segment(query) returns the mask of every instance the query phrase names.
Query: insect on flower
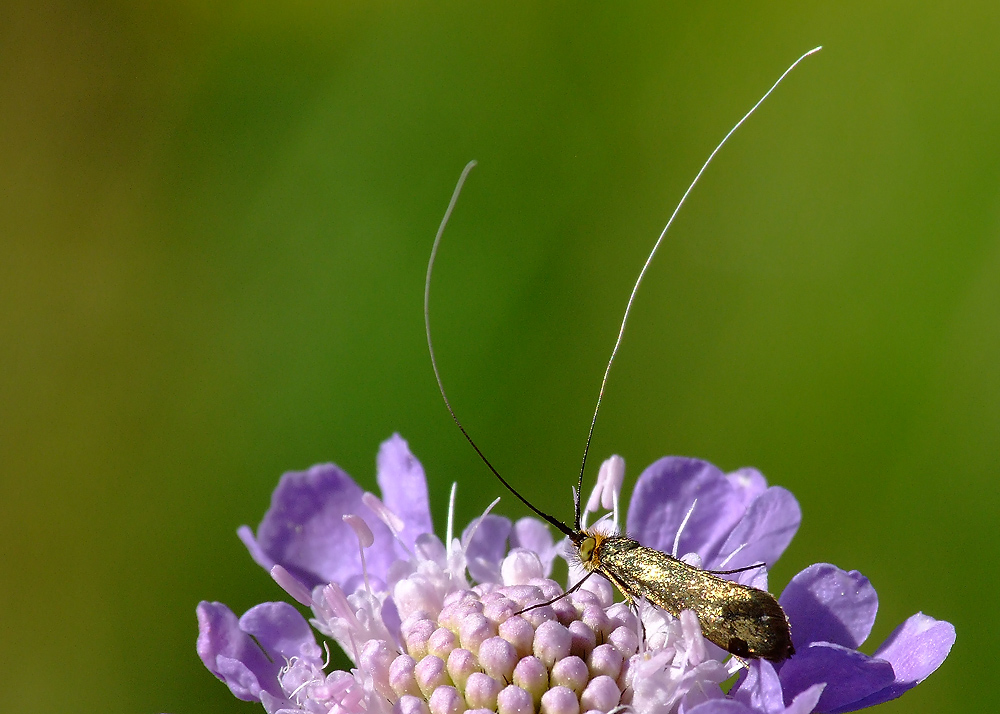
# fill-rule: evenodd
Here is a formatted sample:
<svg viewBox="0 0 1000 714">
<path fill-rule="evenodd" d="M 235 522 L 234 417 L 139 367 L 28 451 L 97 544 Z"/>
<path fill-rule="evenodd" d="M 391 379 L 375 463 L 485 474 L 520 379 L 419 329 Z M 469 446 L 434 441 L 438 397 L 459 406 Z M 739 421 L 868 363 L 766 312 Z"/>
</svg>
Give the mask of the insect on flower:
<svg viewBox="0 0 1000 714">
<path fill-rule="evenodd" d="M 572 527 L 535 507 L 498 472 L 463 427 L 447 397 L 434 355 L 429 318 L 430 281 L 440 240 L 464 183 L 475 162 L 468 163 L 458 181 L 433 243 L 425 281 L 424 304 L 425 327 L 431 362 L 444 403 L 459 429 L 495 477 L 526 506 L 569 539 L 586 574 L 567 594 L 577 589 L 595 573 L 612 582 L 631 603 L 646 600 L 678 618 L 683 610 L 693 611 L 699 620 L 704 637 L 738 657 L 780 662 L 795 654 L 788 619 L 775 597 L 767 591 L 727 580 L 719 576 L 764 567 L 763 563 L 733 570 L 711 571 L 701 569 L 600 526 L 587 527 L 582 519 L 581 494 L 588 453 L 608 376 L 621 342 L 630 311 L 639 287 L 660 245 L 683 204 L 713 158 L 732 135 L 801 61 L 822 49 L 817 47 L 796 60 L 746 114 L 735 124 L 711 153 L 681 198 L 649 254 L 631 291 L 615 344 L 605 370 L 586 442 L 577 486 L 574 492 L 574 519 Z"/>
</svg>

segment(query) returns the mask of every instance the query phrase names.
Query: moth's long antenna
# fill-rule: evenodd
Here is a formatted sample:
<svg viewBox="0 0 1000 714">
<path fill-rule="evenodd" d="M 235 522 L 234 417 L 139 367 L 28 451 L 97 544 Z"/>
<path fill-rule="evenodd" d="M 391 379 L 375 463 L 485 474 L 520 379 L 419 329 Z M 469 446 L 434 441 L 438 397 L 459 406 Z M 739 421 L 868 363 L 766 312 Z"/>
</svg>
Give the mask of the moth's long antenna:
<svg viewBox="0 0 1000 714">
<path fill-rule="evenodd" d="M 439 371 L 432 343 L 429 312 L 430 287 L 433 267 L 441 238 L 468 175 L 477 162 L 473 160 L 468 163 L 462 171 L 434 240 L 428 264 L 424 289 L 424 316 L 426 337 L 432 366 L 442 398 L 451 416 L 461 432 L 485 464 L 501 483 L 515 496 L 530 509 L 564 534 L 572 538 L 576 534 L 565 524 L 541 511 L 529 502 L 510 485 L 493 466 L 461 424 L 447 397 Z"/>
<path fill-rule="evenodd" d="M 585 446 L 579 478 L 575 506 L 575 526 L 579 531 L 581 520 L 581 508 L 580 497 L 587 458 L 607 380 L 621 342 L 630 311 L 640 285 L 655 255 L 672 223 L 691 192 L 714 157 L 736 131 L 760 106 L 789 73 L 805 58 L 819 51 L 823 47 L 816 47 L 803 55 L 790 65 L 749 111 L 734 125 L 710 154 L 681 198 L 649 254 L 631 291 L 616 340 L 602 379 L 597 402 Z"/>
</svg>

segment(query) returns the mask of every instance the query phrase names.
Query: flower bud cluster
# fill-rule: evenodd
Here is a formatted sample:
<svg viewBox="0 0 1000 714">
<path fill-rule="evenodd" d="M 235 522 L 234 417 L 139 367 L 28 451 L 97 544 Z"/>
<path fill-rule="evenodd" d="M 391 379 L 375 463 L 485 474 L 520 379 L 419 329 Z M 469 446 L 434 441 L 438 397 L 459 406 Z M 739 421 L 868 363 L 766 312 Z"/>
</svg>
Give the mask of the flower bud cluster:
<svg viewBox="0 0 1000 714">
<path fill-rule="evenodd" d="M 400 627 L 405 651 L 388 665 L 388 684 L 399 699 L 394 710 L 400 714 L 460 714 L 468 710 L 521 714 L 539 711 L 545 714 L 578 714 L 589 711 L 608 711 L 628 699 L 628 661 L 638 650 L 637 617 L 623 604 L 612 604 L 610 588 L 580 590 L 553 602 L 521 613 L 524 609 L 563 595 L 560 585 L 551 580 L 533 577 L 528 583 L 517 585 L 484 584 L 449 594 L 437 615 L 420 610 L 407 617 Z"/>
<path fill-rule="evenodd" d="M 613 602 L 612 584 L 596 575 L 568 595 L 548 575 L 560 549 L 543 522 L 526 517 L 515 523 L 486 512 L 455 538 L 451 511 L 444 541 L 432 534 L 423 469 L 398 434 L 384 443 L 377 459 L 383 499 L 364 492 L 337 466 L 323 465 L 284 475 L 256 536 L 247 526 L 238 531 L 253 556 L 289 595 L 314 613 L 309 622 L 288 602 L 260 603 L 239 617 L 221 602 L 201 602 L 197 650 L 205 665 L 241 699 L 260 702 L 268 714 L 595 714 L 625 708 L 640 714 L 794 714 L 852 711 L 896 698 L 928 676 L 943 662 L 955 640 L 954 626 L 919 613 L 906 620 L 872 656 L 856 650 L 870 634 L 879 602 L 874 589 L 863 575 L 827 564 L 813 564 L 795 576 L 779 598 L 795 635 L 796 657 L 784 662 L 739 661 L 703 638 L 697 614 L 688 609 L 672 615 L 639 598 L 630 605 Z M 669 456 L 651 465 L 638 480 L 629 509 L 626 531 L 645 545 L 707 569 L 741 568 L 780 557 L 802 516 L 794 497 L 750 468 L 727 474 L 704 461 Z M 605 462 L 580 524 L 597 505 L 611 509 L 610 523 L 594 523 L 617 533 L 623 461 L 615 457 Z M 332 671 L 312 628 L 338 643 L 354 665 L 348 671 Z M 755 568 L 740 576 L 755 587 L 766 587 L 766 571 Z M 720 685 L 743 666 L 748 672 L 726 693 Z M 569 555 L 572 580 L 585 575 Z"/>
</svg>

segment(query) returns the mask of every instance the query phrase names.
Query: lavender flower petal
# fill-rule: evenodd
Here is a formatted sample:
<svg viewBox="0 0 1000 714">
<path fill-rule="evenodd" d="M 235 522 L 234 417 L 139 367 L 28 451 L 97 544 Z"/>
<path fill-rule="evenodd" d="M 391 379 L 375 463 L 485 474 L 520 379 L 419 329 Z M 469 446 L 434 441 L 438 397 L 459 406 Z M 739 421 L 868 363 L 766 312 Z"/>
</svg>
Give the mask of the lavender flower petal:
<svg viewBox="0 0 1000 714">
<path fill-rule="evenodd" d="M 822 683 L 814 684 L 795 696 L 786 708 L 780 679 L 773 664 L 763 659 L 750 662 L 746 675 L 730 693 L 736 700 L 744 703 L 754 711 L 760 714 L 808 714 L 814 710 L 826 685 Z"/>
<path fill-rule="evenodd" d="M 197 651 L 205 666 L 216 676 L 226 684 L 237 698 L 248 701 L 258 701 L 263 690 L 284 698 L 278 683 L 279 663 L 269 660 L 261 649 L 246 632 L 241 629 L 239 621 L 229 608 L 222 603 L 202 601 L 196 609 L 199 626 L 199 633 L 197 641 Z"/>
<path fill-rule="evenodd" d="M 720 550 L 720 555 L 724 556 L 744 547 L 724 565 L 730 570 L 762 562 L 771 567 L 787 547 L 796 533 L 801 522 L 801 511 L 795 497 L 788 491 L 780 487 L 770 487 L 749 504 L 746 513 L 733 530 Z"/>
<path fill-rule="evenodd" d="M 548 526 L 538 519 L 531 517 L 523 517 L 515 523 L 510 538 L 510 549 L 519 548 L 530 550 L 538 554 L 544 568 L 546 577 L 550 574 L 553 561 L 559 552 L 559 548 L 554 544 L 552 534 Z"/>
<path fill-rule="evenodd" d="M 412 551 L 417 535 L 433 532 L 425 474 L 421 464 L 411 452 L 406 441 L 397 433 L 381 444 L 377 459 L 377 481 L 381 490 L 383 503 L 404 521 L 405 526 L 399 537 Z"/>
<path fill-rule="evenodd" d="M 751 502 L 758 497 L 768 488 L 766 479 L 759 470 L 751 467 L 744 467 L 726 474 L 726 478 L 736 489 L 737 494 L 741 497 L 744 507 L 748 507 Z"/>
<path fill-rule="evenodd" d="M 256 639 L 265 653 L 274 661 L 288 660 L 294 657 L 316 663 L 322 662 L 322 651 L 317 644 L 312 630 L 309 624 L 296 608 L 286 602 L 266 602 L 253 607 L 239 619 L 239 628 Z"/>
<path fill-rule="evenodd" d="M 796 575 L 784 590 L 779 601 L 791 621 L 793 642 L 798 650 L 813 642 L 829 642 L 853 649 L 859 647 L 870 634 L 878 607 L 877 595 L 867 578 L 857 571 L 845 571 L 832 565 L 823 563 L 810 566 Z"/>
<path fill-rule="evenodd" d="M 940 666 L 948 655 L 955 641 L 956 635 L 954 626 L 947 622 L 938 620 L 918 612 L 902 623 L 876 651 L 874 657 L 887 661 L 892 665 L 896 680 L 885 688 L 846 707 L 835 710 L 836 714 L 876 705 L 898 697 L 924 680 Z"/>
<path fill-rule="evenodd" d="M 853 649 L 825 642 L 815 642 L 799 651 L 782 666 L 779 676 L 786 701 L 816 684 L 826 682 L 825 687 L 816 708 L 818 712 L 851 711 L 856 706 L 848 706 L 888 687 L 896 679 L 890 662 L 868 656 Z"/>
<path fill-rule="evenodd" d="M 733 692 L 734 698 L 743 703 L 755 711 L 767 714 L 774 714 L 784 711 L 785 707 L 781 683 L 774 667 L 770 662 L 763 660 L 755 660 L 750 662 L 745 676 Z"/>
<path fill-rule="evenodd" d="M 696 706 L 686 710 L 686 714 L 758 714 L 753 710 L 741 702 L 730 699 L 714 699 L 699 704 Z"/>
<path fill-rule="evenodd" d="M 462 541 L 465 545 L 469 574 L 478 582 L 495 582 L 499 581 L 500 563 L 508 552 L 507 542 L 512 526 L 511 521 L 504 517 L 488 514 L 474 521 L 463 531 Z"/>
<path fill-rule="evenodd" d="M 784 709 L 783 714 L 808 714 L 815 710 L 826 686 L 826 683 L 813 685 L 796 696 L 788 707 Z"/>
<path fill-rule="evenodd" d="M 678 457 L 665 457 L 655 462 L 641 474 L 631 497 L 627 521 L 629 534 L 646 546 L 671 553 L 677 531 L 695 500 L 699 502 L 681 534 L 678 555 L 696 551 L 706 563 L 717 554 L 720 546 L 744 514 L 743 494 L 716 466 L 702 460 Z"/>
<path fill-rule="evenodd" d="M 346 473 L 332 463 L 315 466 L 306 471 L 284 473 L 272 497 L 271 505 L 259 527 L 255 539 L 248 526 L 241 527 L 239 534 L 256 561 L 268 570 L 275 564 L 281 565 L 309 588 L 332 581 L 347 587 L 349 581 L 356 581 L 362 572 L 356 537 L 350 526 L 343 522 L 343 515 L 356 514 L 363 518 L 375 536 L 375 544 L 364 553 L 369 574 L 383 581 L 394 558 L 393 539 L 390 531 L 362 502 L 363 491 Z"/>
</svg>

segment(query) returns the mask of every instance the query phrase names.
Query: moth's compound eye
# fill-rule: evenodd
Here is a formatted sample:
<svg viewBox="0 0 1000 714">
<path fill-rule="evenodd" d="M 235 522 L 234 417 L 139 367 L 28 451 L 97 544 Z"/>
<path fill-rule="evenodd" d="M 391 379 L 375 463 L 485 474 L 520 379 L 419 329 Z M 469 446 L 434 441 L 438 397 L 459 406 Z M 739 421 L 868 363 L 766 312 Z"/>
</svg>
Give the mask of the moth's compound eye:
<svg viewBox="0 0 1000 714">
<path fill-rule="evenodd" d="M 596 539 L 588 535 L 581 543 L 579 547 L 579 555 L 583 564 L 589 564 L 593 558 L 594 550 L 596 546 Z"/>
</svg>

